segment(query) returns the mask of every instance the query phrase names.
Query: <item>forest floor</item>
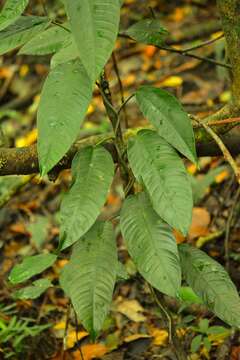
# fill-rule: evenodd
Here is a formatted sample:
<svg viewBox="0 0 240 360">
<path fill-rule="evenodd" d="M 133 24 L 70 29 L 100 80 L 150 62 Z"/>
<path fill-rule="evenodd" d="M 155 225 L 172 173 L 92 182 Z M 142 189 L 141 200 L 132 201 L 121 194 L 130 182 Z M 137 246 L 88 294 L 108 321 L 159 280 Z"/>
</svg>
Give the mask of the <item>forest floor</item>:
<svg viewBox="0 0 240 360">
<path fill-rule="evenodd" d="M 44 250 L 56 250 L 59 233 L 59 207 L 61 199 L 71 180 L 70 170 L 64 170 L 55 182 L 51 182 L 47 177 L 43 179 L 38 176 L 9 176 L 0 178 L 0 358 L 24 359 L 81 360 L 101 359 L 108 360 L 138 359 L 176 359 L 176 350 L 169 342 L 169 325 L 164 322 L 160 310 L 147 285 L 138 274 L 121 238 L 117 221 L 115 229 L 118 238 L 119 258 L 125 266 L 130 278 L 117 282 L 110 314 L 96 343 L 91 343 L 89 336 L 75 318 L 68 301 L 58 284 L 59 273 L 67 261 L 67 255 L 58 261 L 47 273 L 55 286 L 36 300 L 14 300 L 13 293 L 16 289 L 10 286 L 7 279 L 11 268 L 26 255 L 32 255 Z M 115 105 L 121 103 L 121 93 L 116 73 L 116 63 L 119 71 L 126 99 L 138 86 L 146 83 L 166 89 L 179 98 L 188 113 L 203 117 L 217 110 L 227 102 L 230 96 L 227 69 L 207 62 L 157 49 L 151 46 L 138 45 L 124 38 L 118 39 L 114 58 L 108 62 L 107 71 Z M 193 220 L 189 235 L 185 238 L 176 232 L 177 243 L 188 242 L 200 248 L 225 266 L 238 289 L 240 288 L 240 204 L 240 192 L 232 170 L 222 157 L 202 157 L 200 161 L 200 169 L 186 161 L 186 166 L 192 179 L 194 200 Z M 9 146 L 26 146 L 37 141 L 36 113 L 41 85 L 49 70 L 49 57 L 18 56 L 13 52 L 5 56 L 0 56 L 0 117 L 2 128 L 8 140 Z M 214 1 L 165 0 L 137 1 L 125 0 L 122 12 L 122 29 L 126 29 L 130 24 L 144 17 L 151 17 L 152 12 L 170 32 L 168 41 L 181 50 L 219 36 L 221 30 Z M 201 359 L 235 360 L 240 359 L 240 333 L 230 328 L 199 303 L 179 302 L 167 297 L 166 301 L 171 312 L 180 344 L 188 359 L 194 360 Z M 97 89 L 80 136 L 85 136 L 111 130 Z M 102 216 L 109 216 L 119 211 L 123 198 L 123 192 L 120 180 L 116 176 Z M 199 55 L 225 62 L 224 39 L 219 40 L 194 52 Z M 130 101 L 123 118 L 129 127 L 145 124 L 145 120 L 137 109 L 135 102 Z M 35 1 L 34 12 L 41 14 L 41 4 Z M 1 336 L 1 331 L 8 328 L 8 338 Z M 197 347 L 197 335 L 203 336 Z M 187 299 L 187 287 L 183 287 Z"/>
</svg>

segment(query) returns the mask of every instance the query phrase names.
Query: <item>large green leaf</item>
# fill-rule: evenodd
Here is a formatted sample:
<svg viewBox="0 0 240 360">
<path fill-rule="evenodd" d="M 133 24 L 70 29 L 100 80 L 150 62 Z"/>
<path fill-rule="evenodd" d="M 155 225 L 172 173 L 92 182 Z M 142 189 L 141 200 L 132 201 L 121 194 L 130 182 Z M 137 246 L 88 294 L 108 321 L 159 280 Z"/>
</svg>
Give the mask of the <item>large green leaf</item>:
<svg viewBox="0 0 240 360">
<path fill-rule="evenodd" d="M 118 32 L 120 13 L 120 7 L 119 0 L 65 0 L 66 8 L 73 35 L 79 50 L 81 60 L 86 69 L 89 76 L 94 80 L 96 80 L 112 52 Z"/>
<path fill-rule="evenodd" d="M 157 19 L 143 19 L 132 25 L 126 32 L 127 36 L 128 35 L 135 40 L 143 43 L 152 45 L 161 46 L 164 42 L 166 37 L 169 33 L 168 32 L 165 28 L 161 26 L 161 22 Z"/>
<path fill-rule="evenodd" d="M 52 286 L 52 284 L 50 280 L 48 279 L 41 279 L 34 281 L 31 286 L 28 286 L 18 290 L 14 292 L 14 297 L 20 299 L 35 299 L 37 298 L 45 292 L 48 288 Z"/>
<path fill-rule="evenodd" d="M 75 157 L 73 161 L 72 168 L 73 176 L 74 180 L 70 190 L 63 199 L 61 206 L 61 211 L 60 215 L 61 219 L 61 228 L 62 248 L 66 248 L 74 243 L 89 230 L 96 220 L 105 202 L 114 174 L 114 164 L 109 152 L 102 147 L 99 146 L 94 148 L 90 147 L 80 150 Z"/>
<path fill-rule="evenodd" d="M 138 194 L 128 197 L 124 202 L 120 218 L 121 230 L 127 245 L 128 250 L 140 273 L 150 284 L 163 293 L 172 296 L 176 296 L 180 288 L 181 280 L 181 273 L 180 264 L 176 242 L 171 229 L 166 223 L 162 221 L 154 211 L 148 198 L 143 192 Z"/>
<path fill-rule="evenodd" d="M 211 310 L 221 319 L 230 325 L 240 327 L 240 299 L 237 291 L 228 274 L 222 266 L 202 251 L 187 244 L 179 245 L 179 250 L 183 274 L 187 282 L 208 307 Z"/>
<path fill-rule="evenodd" d="M 31 256 L 24 258 L 23 262 L 14 266 L 14 267 L 10 273 L 9 278 L 10 282 L 13 284 L 21 283 L 42 272 L 49 267 L 53 265 L 57 258 L 57 256 L 49 253 L 50 254 L 43 254 L 32 256 Z"/>
<path fill-rule="evenodd" d="M 44 55 L 57 52 L 62 46 L 64 42 L 65 41 L 71 37 L 71 35 L 68 31 L 61 27 L 55 25 L 48 29 L 38 34 L 28 42 L 20 49 L 19 54 Z M 66 24 L 63 25 L 66 26 Z"/>
<path fill-rule="evenodd" d="M 51 70 L 45 83 L 42 91 L 38 113 L 38 129 L 39 133 L 38 148 L 38 153 L 40 162 L 40 166 L 42 175 L 46 174 L 66 153 L 76 138 L 80 129 L 80 126 L 91 100 L 93 85 L 79 59 L 55 66 L 57 67 Z"/>
<path fill-rule="evenodd" d="M 13 23 L 18 19 L 25 9 L 29 1 L 27 0 L 6 0 L 5 4 L 0 14 L 0 31 L 4 29 Z"/>
<path fill-rule="evenodd" d="M 157 130 L 160 136 L 161 136 L 181 153 L 193 162 L 197 162 L 193 129 L 189 118 L 179 102 L 173 95 L 162 89 L 149 86 L 142 86 L 137 91 L 136 98 L 141 110 L 146 118 L 150 121 Z"/>
<path fill-rule="evenodd" d="M 60 278 L 60 283 L 65 292 L 70 298 L 76 313 L 86 329 L 94 336 L 101 330 L 105 318 L 108 312 L 111 303 L 118 265 L 117 256 L 117 252 L 113 229 L 111 223 L 96 222 L 86 235 L 79 240 L 74 246 L 72 255 L 69 263 L 64 268 Z"/>
<path fill-rule="evenodd" d="M 78 49 L 75 42 L 73 38 L 71 37 L 69 40 L 64 42 L 60 50 L 55 53 L 51 60 L 51 68 L 53 68 L 58 65 L 75 59 L 79 57 L 79 54 Z"/>
<path fill-rule="evenodd" d="M 138 132 L 137 136 L 130 140 L 128 146 L 128 156 L 131 167 L 135 176 L 139 182 L 143 182 L 149 194 L 154 209 L 163 220 L 173 227 L 179 230 L 185 235 L 188 231 L 191 222 L 193 202 L 191 185 L 183 163 L 175 149 L 170 145 L 154 131 L 150 130 L 143 130 Z"/>
<path fill-rule="evenodd" d="M 48 19 L 44 17 L 28 16 L 21 16 L 16 22 L 0 32 L 0 55 L 12 50 L 24 44 L 37 34 L 45 29 L 49 23 Z"/>
</svg>

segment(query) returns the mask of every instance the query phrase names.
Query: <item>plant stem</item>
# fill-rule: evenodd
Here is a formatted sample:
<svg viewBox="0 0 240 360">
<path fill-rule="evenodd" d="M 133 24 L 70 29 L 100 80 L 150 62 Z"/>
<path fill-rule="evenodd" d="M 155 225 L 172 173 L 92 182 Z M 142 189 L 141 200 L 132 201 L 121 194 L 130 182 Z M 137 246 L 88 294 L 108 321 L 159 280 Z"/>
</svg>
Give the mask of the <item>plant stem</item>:
<svg viewBox="0 0 240 360">
<path fill-rule="evenodd" d="M 225 159 L 230 165 L 232 168 L 234 172 L 236 177 L 239 184 L 240 186 L 240 170 L 237 165 L 231 154 L 221 139 L 206 123 L 200 122 L 200 121 L 196 119 L 197 122 L 203 126 L 203 127 L 206 131 L 215 141 L 221 150 Z"/>
</svg>

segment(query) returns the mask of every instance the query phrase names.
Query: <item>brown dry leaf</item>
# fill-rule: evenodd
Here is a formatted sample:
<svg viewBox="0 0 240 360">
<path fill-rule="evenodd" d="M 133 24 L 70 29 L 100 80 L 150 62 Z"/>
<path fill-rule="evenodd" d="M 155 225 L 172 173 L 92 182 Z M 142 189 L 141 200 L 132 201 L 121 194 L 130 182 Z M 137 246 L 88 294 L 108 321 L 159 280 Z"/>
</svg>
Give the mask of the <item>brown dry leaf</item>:
<svg viewBox="0 0 240 360">
<path fill-rule="evenodd" d="M 153 344 L 157 346 L 162 346 L 166 344 L 168 339 L 168 332 L 166 330 L 155 328 L 151 328 L 150 331 L 150 333 L 153 338 Z"/>
<path fill-rule="evenodd" d="M 9 228 L 10 231 L 14 233 L 21 234 L 25 235 L 29 233 L 28 232 L 26 228 L 24 223 L 23 223 L 17 222 L 19 223 L 12 224 Z"/>
<path fill-rule="evenodd" d="M 131 320 L 135 322 L 141 322 L 146 320 L 146 317 L 141 313 L 145 310 L 143 308 L 137 300 L 123 300 L 117 303 L 117 311 L 129 318 Z"/>
<path fill-rule="evenodd" d="M 82 360 L 82 357 L 85 360 L 91 360 L 95 358 L 100 358 L 107 353 L 108 350 L 106 346 L 102 344 L 86 344 L 88 345 L 84 345 L 81 347 L 81 353 L 79 350 L 73 353 L 74 357 L 75 360 Z M 81 358 L 81 354 L 82 353 L 82 356 Z"/>
<path fill-rule="evenodd" d="M 232 348 L 231 355 L 230 359 L 233 360 L 239 360 L 240 358 L 240 346 L 235 346 Z"/>
<path fill-rule="evenodd" d="M 205 236 L 209 233 L 209 229 L 208 229 L 210 222 L 210 214 L 205 208 L 195 207 L 194 206 L 193 211 L 192 223 L 190 228 L 189 235 L 190 240 L 192 240 L 201 236 Z"/>
</svg>

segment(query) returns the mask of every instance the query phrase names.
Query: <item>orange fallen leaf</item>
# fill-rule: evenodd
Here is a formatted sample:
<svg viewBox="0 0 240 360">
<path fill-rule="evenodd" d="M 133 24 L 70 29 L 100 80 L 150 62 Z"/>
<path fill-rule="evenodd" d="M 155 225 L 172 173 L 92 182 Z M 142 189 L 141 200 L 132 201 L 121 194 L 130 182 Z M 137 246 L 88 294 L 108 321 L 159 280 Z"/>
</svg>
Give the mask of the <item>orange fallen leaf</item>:
<svg viewBox="0 0 240 360">
<path fill-rule="evenodd" d="M 225 170 L 223 171 L 215 177 L 215 179 L 216 183 L 220 183 L 222 182 L 229 177 L 229 171 L 227 170 Z"/>
<path fill-rule="evenodd" d="M 86 344 L 88 345 L 83 345 L 81 348 L 81 353 L 79 350 L 74 352 L 73 354 L 75 360 L 82 360 L 82 358 L 85 360 L 91 360 L 95 358 L 99 358 L 106 354 L 108 350 L 106 346 L 102 344 Z M 81 355 L 82 352 L 82 357 Z"/>
<path fill-rule="evenodd" d="M 192 222 L 189 232 L 189 237 L 191 240 L 197 238 L 201 236 L 205 236 L 209 233 L 209 229 L 208 229 L 210 222 L 210 215 L 208 211 L 204 208 L 196 207 L 193 209 L 193 213 Z"/>
<path fill-rule="evenodd" d="M 151 45 L 149 45 L 145 47 L 144 52 L 145 55 L 150 58 L 154 55 L 156 51 L 156 47 Z"/>
</svg>

